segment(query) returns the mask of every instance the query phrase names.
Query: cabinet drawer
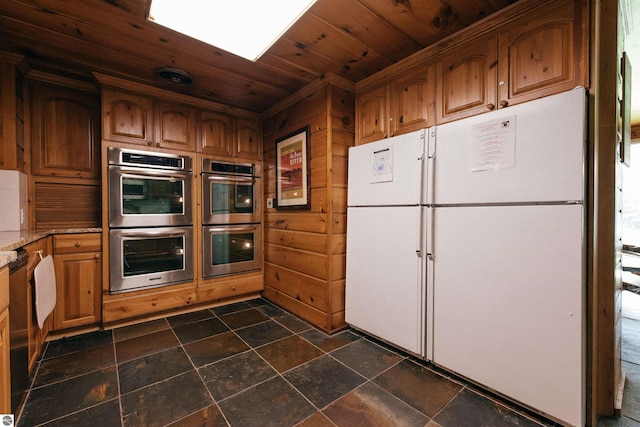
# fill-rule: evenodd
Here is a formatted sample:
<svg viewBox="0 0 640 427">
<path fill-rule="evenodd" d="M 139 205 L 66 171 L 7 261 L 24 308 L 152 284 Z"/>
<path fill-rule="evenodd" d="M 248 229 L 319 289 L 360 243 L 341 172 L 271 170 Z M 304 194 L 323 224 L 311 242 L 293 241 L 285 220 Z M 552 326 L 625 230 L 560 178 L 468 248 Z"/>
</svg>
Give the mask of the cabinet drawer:
<svg viewBox="0 0 640 427">
<path fill-rule="evenodd" d="M 246 295 L 253 293 L 261 292 L 264 288 L 264 280 L 262 275 L 254 275 L 235 278 L 227 277 L 204 284 L 199 284 L 198 291 L 198 303 L 216 301 Z"/>
<path fill-rule="evenodd" d="M 159 313 L 171 309 L 184 307 L 196 303 L 196 295 L 195 286 L 188 286 L 190 287 L 151 292 L 147 294 L 141 294 L 134 296 L 117 297 L 103 301 L 103 322 L 108 323 L 155 313 Z"/>
<path fill-rule="evenodd" d="M 101 244 L 101 235 L 98 233 L 91 233 L 89 234 L 72 234 L 58 235 L 54 236 L 54 253 L 57 254 L 79 253 L 90 252 L 101 252 L 102 249 Z"/>
</svg>

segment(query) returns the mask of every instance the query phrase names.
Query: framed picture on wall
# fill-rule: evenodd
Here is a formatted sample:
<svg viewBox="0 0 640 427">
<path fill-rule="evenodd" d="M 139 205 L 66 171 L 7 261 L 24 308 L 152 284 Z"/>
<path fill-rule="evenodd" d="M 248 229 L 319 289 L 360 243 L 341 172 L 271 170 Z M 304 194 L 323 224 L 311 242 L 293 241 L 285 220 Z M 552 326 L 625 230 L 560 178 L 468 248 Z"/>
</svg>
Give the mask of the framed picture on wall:
<svg viewBox="0 0 640 427">
<path fill-rule="evenodd" d="M 309 126 L 307 126 L 276 140 L 276 209 L 310 209 L 309 184 L 309 153 L 310 137 Z"/>
</svg>

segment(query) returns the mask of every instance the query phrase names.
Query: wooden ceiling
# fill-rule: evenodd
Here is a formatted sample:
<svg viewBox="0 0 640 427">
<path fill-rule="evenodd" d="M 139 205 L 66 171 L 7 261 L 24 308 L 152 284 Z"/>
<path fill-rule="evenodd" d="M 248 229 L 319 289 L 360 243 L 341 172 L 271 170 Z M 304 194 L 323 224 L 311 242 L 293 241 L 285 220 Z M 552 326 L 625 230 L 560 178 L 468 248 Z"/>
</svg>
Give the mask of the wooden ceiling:
<svg viewBox="0 0 640 427">
<path fill-rule="evenodd" d="M 59 73 L 81 79 L 90 79 L 92 70 L 179 92 L 254 112 L 262 112 L 313 81 L 331 73 L 353 82 L 357 82 L 473 23 L 515 2 L 508 0 L 320 0 L 295 24 L 255 63 L 177 33 L 146 20 L 150 0 L 1 0 L 0 5 L 0 49 L 24 55 L 34 69 Z M 194 82 L 188 87 L 180 87 L 161 81 L 155 73 L 160 66 L 181 69 L 193 76 Z M 217 17 L 211 16 L 211 25 L 215 25 Z"/>
</svg>

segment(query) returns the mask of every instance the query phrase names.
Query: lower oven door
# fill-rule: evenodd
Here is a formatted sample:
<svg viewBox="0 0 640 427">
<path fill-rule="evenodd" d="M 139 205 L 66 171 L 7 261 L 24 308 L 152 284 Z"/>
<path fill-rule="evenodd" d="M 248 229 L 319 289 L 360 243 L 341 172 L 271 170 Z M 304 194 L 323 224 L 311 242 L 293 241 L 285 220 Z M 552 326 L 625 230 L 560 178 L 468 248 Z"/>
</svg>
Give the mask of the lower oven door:
<svg viewBox="0 0 640 427">
<path fill-rule="evenodd" d="M 203 226 L 203 277 L 213 277 L 262 269 L 262 233 L 260 224 L 246 224 L 244 225 L 233 225 Z"/>
<path fill-rule="evenodd" d="M 162 228 L 116 229 L 110 231 L 110 292 L 115 293 L 168 285 L 193 280 L 193 227 L 164 227 Z"/>
</svg>

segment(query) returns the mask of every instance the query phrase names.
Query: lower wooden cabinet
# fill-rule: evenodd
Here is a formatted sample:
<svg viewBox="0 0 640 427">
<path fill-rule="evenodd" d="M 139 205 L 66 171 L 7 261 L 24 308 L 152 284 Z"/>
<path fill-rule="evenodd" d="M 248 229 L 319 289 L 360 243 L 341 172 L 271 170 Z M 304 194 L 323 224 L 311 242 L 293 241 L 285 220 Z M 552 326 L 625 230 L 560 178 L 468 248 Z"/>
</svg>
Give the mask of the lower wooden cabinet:
<svg viewBox="0 0 640 427">
<path fill-rule="evenodd" d="M 197 300 L 197 295 L 195 283 L 188 283 L 186 284 L 168 286 L 142 291 L 110 295 L 103 300 L 103 321 L 105 324 L 157 314 L 167 310 L 183 308 L 196 304 Z"/>
<path fill-rule="evenodd" d="M 11 393 L 10 370 L 10 354 L 9 331 L 9 281 L 8 266 L 0 268 L 0 414 L 11 414 Z"/>
<path fill-rule="evenodd" d="M 56 274 L 56 304 L 53 315 L 54 329 L 55 331 L 99 323 L 101 318 L 102 261 L 101 250 L 101 237 L 99 233 L 91 233 L 87 234 L 78 234 L 58 235 L 54 236 L 54 262 Z"/>
</svg>

